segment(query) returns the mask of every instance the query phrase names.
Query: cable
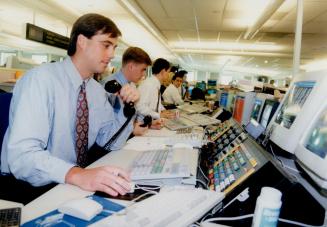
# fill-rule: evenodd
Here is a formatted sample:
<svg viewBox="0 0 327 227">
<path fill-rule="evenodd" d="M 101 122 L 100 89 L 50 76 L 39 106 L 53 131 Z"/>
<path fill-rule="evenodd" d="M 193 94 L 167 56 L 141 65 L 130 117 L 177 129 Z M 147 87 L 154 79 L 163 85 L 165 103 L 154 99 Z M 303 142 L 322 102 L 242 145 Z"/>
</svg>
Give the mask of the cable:
<svg viewBox="0 0 327 227">
<path fill-rule="evenodd" d="M 205 189 L 208 189 L 208 185 L 204 182 L 202 180 L 196 179 L 196 182 L 198 182 L 202 184 L 204 187 L 205 185 Z"/>
<path fill-rule="evenodd" d="M 274 158 L 279 161 L 282 167 L 284 168 L 284 165 L 281 159 L 278 158 L 275 154 L 272 148 L 271 144 L 269 144 L 269 147 L 272 153 Z"/>
<path fill-rule="evenodd" d="M 293 168 L 286 165 L 285 166 L 281 159 L 277 157 L 273 151 L 271 144 L 269 144 L 269 147 L 272 153 L 274 158 L 280 162 L 282 168 L 286 169 L 287 168 L 292 170 L 298 173 L 300 173 L 299 171 Z M 289 175 L 293 176 L 297 181 L 299 181 L 298 177 L 290 172 L 291 171 L 287 171 Z"/>
<path fill-rule="evenodd" d="M 212 218 L 208 219 L 202 222 L 204 223 L 216 221 L 227 221 L 240 220 L 248 218 L 251 218 L 255 215 L 253 214 L 246 214 L 248 215 L 244 215 L 235 217 L 228 217 Z"/>
<path fill-rule="evenodd" d="M 279 218 L 278 220 L 281 222 L 289 223 L 290 224 L 297 225 L 303 227 L 315 227 L 315 226 L 306 224 L 290 220 Z M 317 227 L 324 227 L 322 226 L 316 226 Z"/>
<path fill-rule="evenodd" d="M 131 205 L 133 204 L 138 200 L 142 198 L 147 195 L 152 194 L 158 194 L 158 192 L 150 191 L 147 192 L 137 197 L 132 200 L 131 201 L 132 204 Z M 129 207 L 128 205 L 126 208 Z"/>
<path fill-rule="evenodd" d="M 246 215 L 239 216 L 233 217 L 227 217 L 211 218 L 204 221 L 201 221 L 201 223 L 205 223 L 217 221 L 229 221 L 240 220 L 248 218 L 253 218 L 254 214 L 248 214 Z M 282 222 L 299 226 L 304 227 L 323 227 L 321 226 L 316 226 L 305 224 L 303 223 L 290 220 L 279 218 L 278 221 Z"/>
<path fill-rule="evenodd" d="M 242 202 L 249 198 L 249 189 L 248 187 L 245 189 L 233 199 L 226 205 L 224 206 L 219 203 L 219 204 L 214 207 L 211 211 L 211 212 L 206 215 L 201 219 L 201 223 L 209 216 L 211 216 L 218 212 L 220 210 L 225 209 L 237 199 L 238 200 L 241 202 Z"/>
<path fill-rule="evenodd" d="M 147 192 L 154 192 L 152 193 L 156 194 L 159 192 L 154 191 L 160 189 L 162 186 L 151 187 L 141 186 L 137 184 L 135 184 L 135 189 L 140 189 Z"/>
<path fill-rule="evenodd" d="M 245 189 L 233 199 L 227 204 L 221 208 L 224 209 L 225 209 L 235 201 L 236 199 L 240 201 L 241 202 L 242 202 L 249 198 L 249 187 L 248 187 Z"/>
<path fill-rule="evenodd" d="M 211 182 L 209 180 L 203 172 L 200 165 L 198 165 L 198 167 L 201 173 L 205 179 L 209 182 Z"/>
</svg>

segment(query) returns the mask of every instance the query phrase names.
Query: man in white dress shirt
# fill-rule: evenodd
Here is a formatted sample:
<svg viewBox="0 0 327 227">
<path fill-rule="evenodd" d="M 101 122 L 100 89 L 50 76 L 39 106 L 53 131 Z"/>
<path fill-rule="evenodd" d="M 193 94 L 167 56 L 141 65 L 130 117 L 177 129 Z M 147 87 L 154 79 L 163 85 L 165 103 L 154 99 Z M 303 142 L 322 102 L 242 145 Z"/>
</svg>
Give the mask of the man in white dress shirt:
<svg viewBox="0 0 327 227">
<path fill-rule="evenodd" d="M 152 72 L 153 76 L 148 78 L 140 84 L 138 88 L 140 95 L 140 99 L 136 106 L 140 114 L 144 115 L 150 115 L 154 119 L 167 118 L 171 118 L 175 115 L 170 112 L 165 110 L 161 103 L 160 87 L 164 80 L 169 76 L 170 68 L 170 64 L 166 59 L 160 58 L 154 61 L 152 68 Z"/>
<path fill-rule="evenodd" d="M 163 99 L 165 103 L 170 104 L 176 105 L 180 105 L 184 103 L 180 93 L 179 92 L 179 88 L 180 88 L 183 81 L 183 76 L 180 74 L 176 73 L 173 78 L 172 81 L 172 82 L 165 90 L 163 94 Z"/>
</svg>

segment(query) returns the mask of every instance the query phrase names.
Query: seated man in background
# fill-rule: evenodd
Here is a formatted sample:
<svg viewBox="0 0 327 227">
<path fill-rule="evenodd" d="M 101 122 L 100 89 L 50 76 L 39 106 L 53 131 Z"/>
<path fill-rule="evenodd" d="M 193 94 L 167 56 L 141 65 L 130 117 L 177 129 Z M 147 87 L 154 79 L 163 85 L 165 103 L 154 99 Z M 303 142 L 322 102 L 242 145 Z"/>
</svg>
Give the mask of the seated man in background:
<svg viewBox="0 0 327 227">
<path fill-rule="evenodd" d="M 106 78 L 106 82 L 111 80 L 115 80 L 122 86 L 129 84 L 136 88 L 135 84 L 142 80 L 145 76 L 146 71 L 147 67 L 152 64 L 151 60 L 149 56 L 143 49 L 136 47 L 130 47 L 123 52 L 122 61 L 122 66 L 121 70 L 110 76 Z M 142 122 L 135 121 L 135 117 L 126 128 L 125 130 L 133 131 L 133 135 L 142 135 L 147 132 L 148 127 L 141 127 Z M 124 103 L 119 98 L 113 95 L 110 101 L 115 111 L 119 111 L 122 107 L 123 109 Z M 132 127 L 134 123 L 134 128 Z"/>
<path fill-rule="evenodd" d="M 189 85 L 187 80 L 187 76 L 188 72 L 184 70 L 182 70 L 178 72 L 183 76 L 183 81 L 181 86 L 179 90 L 182 98 L 184 100 L 186 99 L 190 99 L 189 90 L 188 92 Z"/>
<path fill-rule="evenodd" d="M 174 114 L 169 111 L 165 110 L 161 103 L 160 85 L 164 83 L 163 82 L 169 75 L 170 68 L 170 64 L 166 59 L 160 58 L 155 60 L 152 66 L 152 72 L 153 76 L 148 78 L 142 82 L 138 88 L 140 95 L 141 93 L 140 99 L 136 106 L 139 113 L 143 115 L 150 115 L 153 119 L 158 120 L 162 118 L 173 118 Z"/>
<path fill-rule="evenodd" d="M 101 191 L 114 196 L 128 192 L 130 188 L 130 177 L 127 171 L 117 167 L 107 166 L 85 169 L 88 164 L 88 150 L 95 142 L 102 146 L 113 136 L 126 120 L 122 110 L 118 113 L 114 112 L 109 102 L 107 93 L 101 85 L 93 79 L 94 74 L 98 74 L 103 72 L 113 57 L 121 32 L 110 19 L 98 14 L 86 14 L 78 19 L 73 25 L 68 50 L 68 57 L 62 62 L 44 64 L 29 71 L 18 81 L 15 87 L 11 104 L 8 128 L 3 142 L 1 158 L 1 173 L 11 174 L 18 179 L 25 181 L 34 186 L 41 186 L 53 183 L 68 183 L 89 191 Z M 139 94 L 135 88 L 127 84 L 120 91 L 118 95 L 124 102 L 136 102 L 139 98 Z M 124 131 L 111 149 L 118 149 L 124 145 L 129 133 Z M 39 195 L 24 195 L 33 198 Z"/>
<path fill-rule="evenodd" d="M 161 94 L 163 94 L 165 90 L 171 83 L 173 77 L 178 70 L 179 69 L 175 66 L 173 66 L 170 69 L 170 71 L 169 76 L 166 78 L 167 79 L 163 81 L 163 84 L 161 84 L 160 91 Z M 162 96 L 161 97 L 162 99 Z M 162 100 L 163 102 L 163 99 Z"/>
<path fill-rule="evenodd" d="M 183 81 L 183 75 L 178 72 L 173 76 L 172 82 L 166 89 L 163 94 L 163 99 L 165 103 L 170 104 L 176 105 L 180 105 L 184 103 L 180 93 L 178 89 L 180 88 Z"/>
</svg>

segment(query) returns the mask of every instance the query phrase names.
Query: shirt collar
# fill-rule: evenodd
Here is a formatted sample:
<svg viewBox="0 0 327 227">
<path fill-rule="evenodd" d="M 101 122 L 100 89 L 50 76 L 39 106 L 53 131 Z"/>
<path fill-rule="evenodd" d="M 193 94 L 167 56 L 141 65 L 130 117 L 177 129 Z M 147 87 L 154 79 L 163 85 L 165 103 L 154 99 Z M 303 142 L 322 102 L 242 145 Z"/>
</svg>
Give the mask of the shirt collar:
<svg viewBox="0 0 327 227">
<path fill-rule="evenodd" d="M 73 63 L 71 59 L 71 57 L 67 56 L 63 63 L 64 67 L 64 68 L 67 73 L 71 83 L 72 83 L 74 90 L 78 90 L 83 82 L 83 80 L 81 76 Z M 85 80 L 86 86 L 90 79 L 86 79 L 88 80 Z"/>
<path fill-rule="evenodd" d="M 121 71 L 117 72 L 116 77 L 118 83 L 123 86 L 124 85 L 129 83 L 129 82 L 126 78 L 122 71 L 120 70 Z"/>
<path fill-rule="evenodd" d="M 158 76 L 153 75 L 154 80 L 156 83 L 158 89 L 160 89 L 161 84 L 160 81 L 157 77 Z"/>
</svg>

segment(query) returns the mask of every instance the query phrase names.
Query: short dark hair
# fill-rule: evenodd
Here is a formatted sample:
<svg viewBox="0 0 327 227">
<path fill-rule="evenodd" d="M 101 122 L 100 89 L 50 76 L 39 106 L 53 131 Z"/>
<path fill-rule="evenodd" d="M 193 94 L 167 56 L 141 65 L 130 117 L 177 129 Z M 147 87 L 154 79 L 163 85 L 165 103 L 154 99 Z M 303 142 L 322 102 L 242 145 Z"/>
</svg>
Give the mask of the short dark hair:
<svg viewBox="0 0 327 227">
<path fill-rule="evenodd" d="M 171 66 L 170 71 L 171 72 L 176 73 L 178 70 L 178 66 Z"/>
<path fill-rule="evenodd" d="M 185 77 L 183 76 L 188 73 L 186 70 L 180 70 L 182 71 L 178 71 L 176 74 L 176 75 L 180 75 L 181 77 Z"/>
<path fill-rule="evenodd" d="M 142 49 L 138 47 L 128 47 L 130 48 L 126 49 L 122 57 L 122 64 L 123 66 L 130 62 L 134 62 L 142 64 L 151 65 L 152 63 L 152 62 L 148 54 Z"/>
<path fill-rule="evenodd" d="M 155 60 L 152 67 L 152 74 L 156 74 L 160 73 L 162 69 L 168 70 L 170 67 L 170 63 L 166 60 L 162 58 L 159 58 Z"/>
<path fill-rule="evenodd" d="M 71 32 L 69 44 L 67 52 L 69 56 L 73 56 L 75 54 L 76 50 L 76 45 L 78 36 L 81 34 L 88 38 L 90 38 L 95 35 L 98 34 L 110 34 L 110 37 L 115 38 L 121 36 L 121 32 L 120 31 L 113 21 L 108 18 L 101 15 L 100 14 L 90 13 L 91 14 L 86 14 L 78 18 L 76 22 L 74 24 Z"/>
<path fill-rule="evenodd" d="M 176 78 L 180 78 L 183 79 L 183 75 L 181 74 L 176 73 L 173 77 L 172 80 L 176 80 Z"/>
</svg>

